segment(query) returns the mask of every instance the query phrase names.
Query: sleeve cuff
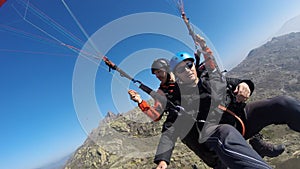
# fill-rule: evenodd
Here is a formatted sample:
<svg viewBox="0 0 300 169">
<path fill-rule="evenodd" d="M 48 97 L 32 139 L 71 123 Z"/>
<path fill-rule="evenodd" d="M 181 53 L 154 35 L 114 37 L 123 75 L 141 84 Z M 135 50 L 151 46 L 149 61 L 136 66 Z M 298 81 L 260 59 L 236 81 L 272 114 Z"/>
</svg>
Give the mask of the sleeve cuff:
<svg viewBox="0 0 300 169">
<path fill-rule="evenodd" d="M 147 111 L 150 107 L 146 101 L 142 100 L 142 102 L 138 104 L 139 108 L 143 111 Z"/>
</svg>

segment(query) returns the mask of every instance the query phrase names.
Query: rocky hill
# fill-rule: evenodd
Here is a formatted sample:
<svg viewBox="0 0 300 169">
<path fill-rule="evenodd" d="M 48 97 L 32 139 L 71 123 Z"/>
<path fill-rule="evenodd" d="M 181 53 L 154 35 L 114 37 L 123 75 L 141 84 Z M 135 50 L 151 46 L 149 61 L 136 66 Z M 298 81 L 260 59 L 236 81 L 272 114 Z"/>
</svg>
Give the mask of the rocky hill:
<svg viewBox="0 0 300 169">
<path fill-rule="evenodd" d="M 299 99 L 300 97 L 300 33 L 292 33 L 287 35 L 274 38 L 262 46 L 258 48 L 251 51 L 250 52 L 243 62 L 242 62 L 236 67 L 231 70 L 227 75 L 229 76 L 238 77 L 249 78 L 254 81 L 255 85 L 256 85 L 255 94 L 253 95 L 253 99 L 257 99 L 269 97 L 274 96 L 280 94 L 288 94 Z"/>
<path fill-rule="evenodd" d="M 66 169 L 88 169 L 99 168 L 104 169 L 113 168 L 117 169 L 140 168 L 154 168 L 153 158 L 159 138 L 161 129 L 161 122 L 156 123 L 150 122 L 148 118 L 137 108 L 129 112 L 121 115 L 114 115 L 110 113 L 108 118 L 100 122 L 99 127 L 92 132 L 82 146 L 78 148 L 73 156 L 64 167 Z M 292 33 L 284 36 L 274 38 L 262 46 L 251 51 L 245 60 L 229 72 L 228 76 L 242 77 L 251 79 L 256 83 L 256 88 L 251 100 L 255 100 L 283 94 L 290 95 L 300 99 L 300 33 Z M 300 164 L 300 134 L 290 130 L 285 126 L 270 126 L 262 131 L 268 141 L 275 143 L 282 143 L 286 145 L 286 151 L 278 157 L 274 158 L 265 158 L 274 168 L 299 168 Z M 169 168 L 192 169 L 194 164 L 201 168 L 209 168 L 200 162 L 202 161 L 186 148 L 183 144 L 178 141 Z"/>
</svg>

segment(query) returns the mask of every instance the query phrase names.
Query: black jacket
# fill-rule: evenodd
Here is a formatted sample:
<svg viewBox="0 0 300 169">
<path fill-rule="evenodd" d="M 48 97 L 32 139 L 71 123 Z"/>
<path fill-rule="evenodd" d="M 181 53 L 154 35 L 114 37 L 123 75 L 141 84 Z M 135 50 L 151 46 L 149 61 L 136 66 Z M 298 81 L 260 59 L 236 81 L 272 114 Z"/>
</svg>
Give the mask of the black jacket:
<svg viewBox="0 0 300 169">
<path fill-rule="evenodd" d="M 174 106 L 167 106 L 168 115 L 166 120 L 163 125 L 162 133 L 155 157 L 154 162 L 158 164 L 161 161 L 166 161 L 169 165 L 172 153 L 175 143 L 178 137 L 185 144 L 210 166 L 214 166 L 217 160 L 213 154 L 204 146 L 198 142 L 199 137 L 199 133 L 205 123 L 204 122 L 213 124 L 224 123 L 239 127 L 234 117 L 226 113 L 217 108 L 218 104 L 223 104 L 242 118 L 246 118 L 243 109 L 245 105 L 236 103 L 233 93 L 237 85 L 243 82 L 247 83 L 252 93 L 254 89 L 254 84 L 249 80 L 243 80 L 232 78 L 225 78 L 216 72 L 214 73 L 210 73 L 209 79 L 206 75 L 201 74 L 200 80 L 197 86 L 191 87 L 174 83 L 171 89 L 166 86 L 159 88 L 166 93 L 168 99 L 177 105 L 180 105 L 181 107 L 174 108 Z"/>
</svg>

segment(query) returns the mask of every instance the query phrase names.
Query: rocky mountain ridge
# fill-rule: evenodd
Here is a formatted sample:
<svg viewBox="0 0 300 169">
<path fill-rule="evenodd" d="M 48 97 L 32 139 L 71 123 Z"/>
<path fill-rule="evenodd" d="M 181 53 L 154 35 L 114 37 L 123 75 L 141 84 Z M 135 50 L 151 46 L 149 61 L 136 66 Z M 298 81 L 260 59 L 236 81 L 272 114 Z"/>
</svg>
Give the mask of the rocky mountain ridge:
<svg viewBox="0 0 300 169">
<path fill-rule="evenodd" d="M 274 38 L 270 41 L 258 48 L 251 50 L 245 60 L 237 66 L 227 73 L 228 76 L 242 78 L 248 78 L 252 80 L 255 84 L 255 93 L 251 99 L 259 99 L 271 97 L 277 95 L 285 95 L 287 94 L 300 99 L 300 73 L 299 75 L 300 67 L 300 46 L 299 33 L 290 33 L 290 34 Z"/>
</svg>

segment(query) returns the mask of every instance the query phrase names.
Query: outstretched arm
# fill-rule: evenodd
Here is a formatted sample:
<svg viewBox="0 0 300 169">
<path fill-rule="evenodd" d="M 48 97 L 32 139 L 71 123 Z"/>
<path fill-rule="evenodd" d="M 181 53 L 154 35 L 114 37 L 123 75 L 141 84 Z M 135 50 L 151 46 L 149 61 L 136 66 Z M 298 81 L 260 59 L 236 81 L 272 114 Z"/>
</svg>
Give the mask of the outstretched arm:
<svg viewBox="0 0 300 169">
<path fill-rule="evenodd" d="M 154 106 L 152 107 L 145 101 L 141 99 L 139 93 L 133 90 L 129 90 L 128 93 L 132 101 L 137 102 L 140 109 L 149 117 L 154 121 L 159 121 L 161 117 L 161 113 L 162 114 L 164 109 L 162 107 L 161 103 L 159 101 L 155 100 Z"/>
</svg>

